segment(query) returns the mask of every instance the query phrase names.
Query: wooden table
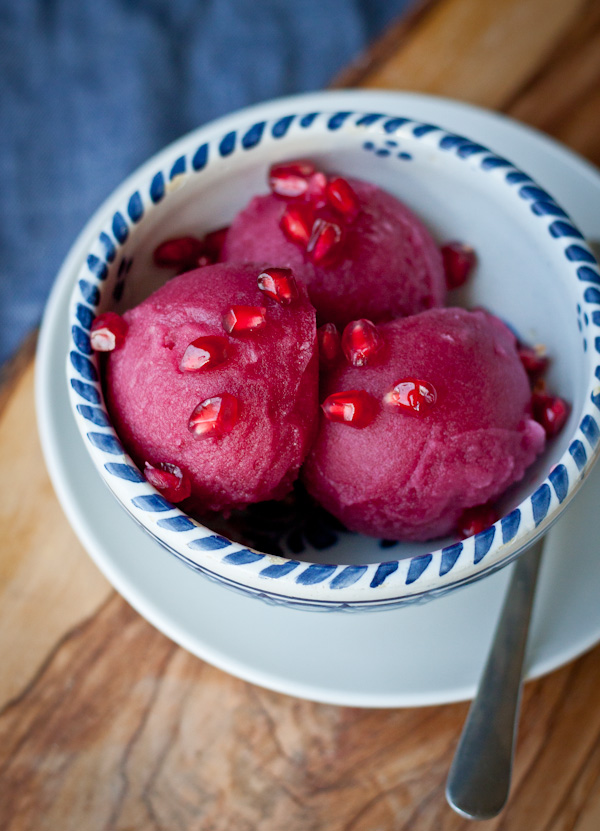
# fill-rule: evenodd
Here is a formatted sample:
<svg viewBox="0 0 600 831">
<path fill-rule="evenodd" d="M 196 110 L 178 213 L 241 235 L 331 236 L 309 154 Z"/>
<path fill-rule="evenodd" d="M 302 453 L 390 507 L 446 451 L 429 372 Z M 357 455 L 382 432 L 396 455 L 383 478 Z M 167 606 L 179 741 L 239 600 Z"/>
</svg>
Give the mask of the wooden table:
<svg viewBox="0 0 600 831">
<path fill-rule="evenodd" d="M 47 477 L 37 438 L 33 399 L 33 348 L 30 342 L 4 374 L 0 397 L 0 470 L 3 541 L 0 555 L 0 828 L 6 831 L 68 831 L 72 829 L 260 831 L 389 831 L 442 831 L 472 827 L 448 808 L 444 798 L 445 777 L 467 710 L 466 704 L 407 710 L 363 710 L 316 704 L 269 692 L 224 674 L 177 647 L 134 612 L 97 571 L 68 526 Z M 598 164 L 600 156 L 600 4 L 591 0 L 439 0 L 422 4 L 338 80 L 336 85 L 424 91 L 461 99 L 506 112 L 553 135 Z M 515 831 L 597 831 L 600 827 L 600 650 L 599 646 L 579 660 L 526 687 L 512 795 L 504 814 L 482 827 Z M 30 523 L 28 505 L 36 504 L 40 522 Z"/>
</svg>

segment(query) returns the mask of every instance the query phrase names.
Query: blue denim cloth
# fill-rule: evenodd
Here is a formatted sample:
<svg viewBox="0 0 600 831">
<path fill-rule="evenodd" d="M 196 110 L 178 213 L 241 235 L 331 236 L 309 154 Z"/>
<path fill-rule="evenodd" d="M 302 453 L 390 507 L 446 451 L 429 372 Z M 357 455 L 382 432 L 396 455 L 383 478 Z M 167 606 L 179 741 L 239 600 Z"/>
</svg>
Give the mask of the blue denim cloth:
<svg viewBox="0 0 600 831">
<path fill-rule="evenodd" d="M 276 96 L 323 88 L 341 68 L 359 55 L 413 0 L 170 0 L 0 0 L 0 364 L 14 351 L 26 334 L 38 323 L 54 277 L 73 240 L 91 214 L 122 179 L 161 147 L 198 125 L 240 107 Z"/>
</svg>

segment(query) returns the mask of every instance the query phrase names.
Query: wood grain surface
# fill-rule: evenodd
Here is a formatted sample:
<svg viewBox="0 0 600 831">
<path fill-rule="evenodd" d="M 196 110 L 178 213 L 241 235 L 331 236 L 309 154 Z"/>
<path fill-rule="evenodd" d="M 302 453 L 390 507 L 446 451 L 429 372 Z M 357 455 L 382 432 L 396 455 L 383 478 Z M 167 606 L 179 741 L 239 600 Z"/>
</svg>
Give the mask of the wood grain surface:
<svg viewBox="0 0 600 831">
<path fill-rule="evenodd" d="M 98 572 L 66 523 L 45 470 L 37 435 L 34 409 L 32 343 L 28 344 L 11 370 L 5 368 L 0 396 L 0 518 L 3 530 L 0 564 L 0 823 L 1 831 L 94 831 L 98 829 L 188 831 L 457 831 L 473 825 L 450 811 L 444 799 L 445 778 L 467 709 L 465 704 L 402 710 L 365 710 L 316 704 L 273 693 L 226 675 L 177 647 L 132 610 Z M 420 5 L 335 81 L 337 85 L 419 90 L 453 97 L 505 111 L 557 137 L 593 161 L 600 162 L 600 4 L 583 0 L 431 0 Z M 600 827 L 600 647 L 547 677 L 526 685 L 512 794 L 504 814 L 480 827 L 506 831 L 598 831 Z M 36 504 L 36 522 L 31 522 L 29 505 Z"/>
</svg>

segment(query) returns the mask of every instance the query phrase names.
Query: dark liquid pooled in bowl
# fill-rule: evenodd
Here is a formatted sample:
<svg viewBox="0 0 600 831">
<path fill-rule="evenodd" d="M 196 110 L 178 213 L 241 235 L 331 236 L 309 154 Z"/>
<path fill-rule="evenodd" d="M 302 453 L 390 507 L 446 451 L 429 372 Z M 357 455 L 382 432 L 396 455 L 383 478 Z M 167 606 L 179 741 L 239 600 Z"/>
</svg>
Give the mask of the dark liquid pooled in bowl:
<svg viewBox="0 0 600 831">
<path fill-rule="evenodd" d="M 283 500 L 256 503 L 242 510 L 234 510 L 226 517 L 222 514 L 209 514 L 199 517 L 200 521 L 218 534 L 267 554 L 289 557 L 301 556 L 308 548 L 324 551 L 336 545 L 340 533 L 350 533 L 340 522 L 316 503 L 306 492 L 301 483 L 297 482 L 292 492 Z"/>
</svg>

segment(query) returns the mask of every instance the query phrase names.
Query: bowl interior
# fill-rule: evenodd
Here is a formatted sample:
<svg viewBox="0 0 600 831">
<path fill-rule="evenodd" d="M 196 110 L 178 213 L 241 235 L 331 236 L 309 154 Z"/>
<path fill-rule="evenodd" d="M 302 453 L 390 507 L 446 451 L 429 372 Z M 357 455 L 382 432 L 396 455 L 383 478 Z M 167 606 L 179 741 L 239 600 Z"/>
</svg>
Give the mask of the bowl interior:
<svg viewBox="0 0 600 831">
<path fill-rule="evenodd" d="M 397 196 L 420 216 L 439 243 L 458 239 L 475 247 L 479 264 L 467 286 L 449 295 L 449 305 L 482 306 L 504 319 L 529 344 L 544 344 L 552 362 L 546 377 L 549 388 L 570 402 L 572 409 L 568 424 L 518 485 L 505 494 L 500 507 L 506 514 L 538 486 L 567 449 L 585 401 L 590 368 L 584 345 L 585 328 L 572 279 L 567 278 L 565 259 L 548 230 L 548 221 L 531 210 L 537 195 L 527 192 L 528 180 L 507 182 L 507 166 L 484 168 L 470 157 L 442 148 L 426 134 L 416 138 L 412 133 L 387 132 L 377 125 L 334 131 L 293 127 L 282 137 L 266 136 L 253 146 L 223 155 L 211 146 L 208 163 L 194 171 L 192 143 L 182 173 L 173 158 L 159 181 L 145 170 L 129 183 L 106 216 L 106 233 L 100 237 L 92 253 L 109 267 L 94 313 L 113 309 L 119 313 L 141 301 L 173 274 L 154 266 L 151 253 L 164 239 L 189 234 L 197 237 L 228 224 L 253 195 L 266 192 L 267 167 L 279 159 L 310 158 L 327 171 L 369 180 Z M 453 542 L 450 538 L 427 543 L 391 543 L 342 532 L 326 517 L 311 517 L 312 528 L 300 527 L 294 540 L 284 530 L 289 518 L 284 511 L 273 520 L 272 534 L 249 543 L 260 550 L 275 541 L 281 553 L 314 562 L 343 563 L 372 563 L 416 555 Z M 238 518 L 243 526 L 265 530 L 267 519 L 274 519 L 270 506 L 265 512 L 258 506 Z M 118 217 L 139 217 L 128 225 L 112 257 L 109 242 L 119 231 Z M 234 539 L 239 527 L 214 518 L 206 523 Z M 132 210 L 134 193 L 139 199 L 143 211 Z"/>
</svg>

